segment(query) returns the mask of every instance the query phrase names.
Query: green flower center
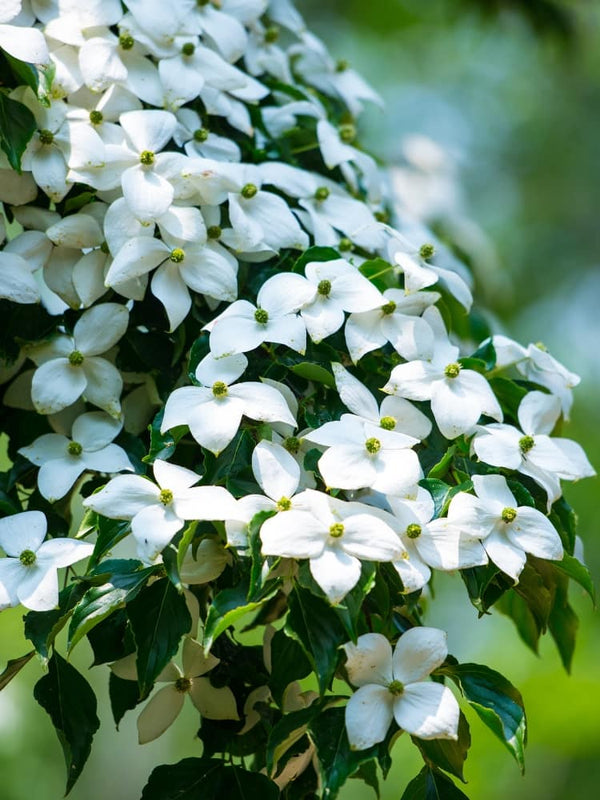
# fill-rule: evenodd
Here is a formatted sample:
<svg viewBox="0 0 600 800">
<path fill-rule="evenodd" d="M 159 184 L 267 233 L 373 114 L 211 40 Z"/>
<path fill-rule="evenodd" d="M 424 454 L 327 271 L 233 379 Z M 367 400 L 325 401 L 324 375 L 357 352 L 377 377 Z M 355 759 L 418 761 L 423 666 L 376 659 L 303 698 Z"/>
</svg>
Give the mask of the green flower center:
<svg viewBox="0 0 600 800">
<path fill-rule="evenodd" d="M 274 43 L 279 39 L 280 31 L 279 27 L 272 25 L 267 28 L 264 35 L 264 41 L 267 43 Z"/>
<path fill-rule="evenodd" d="M 110 252 L 109 247 L 106 241 L 103 241 L 100 246 L 100 248 L 101 252 L 108 255 Z"/>
<path fill-rule="evenodd" d="M 346 143 L 350 143 L 354 141 L 356 137 L 356 129 L 354 125 L 350 124 L 345 124 L 340 126 L 339 131 L 340 139 Z"/>
<path fill-rule="evenodd" d="M 387 223 L 389 220 L 389 213 L 385 211 L 376 211 L 374 214 L 376 220 L 383 223 Z"/>
<path fill-rule="evenodd" d="M 422 526 L 416 523 L 412 523 L 407 526 L 406 530 L 406 534 L 408 538 L 412 539 L 416 539 L 420 536 L 422 532 Z"/>
<path fill-rule="evenodd" d="M 447 365 L 444 370 L 444 373 L 447 378 L 454 379 L 459 375 L 461 369 L 461 365 L 455 362 Z"/>
<path fill-rule="evenodd" d="M 344 533 L 344 525 L 341 523 L 335 523 L 330 526 L 329 535 L 334 538 L 341 538 Z"/>
<path fill-rule="evenodd" d="M 36 554 L 31 550 L 27 549 L 22 551 L 19 557 L 20 562 L 25 566 L 32 566 L 36 562 L 37 558 Z"/>
<path fill-rule="evenodd" d="M 228 395 L 228 388 L 227 384 L 222 381 L 217 381 L 213 383 L 212 388 L 213 395 L 217 398 L 222 398 Z"/>
<path fill-rule="evenodd" d="M 250 199 L 254 197 L 258 193 L 258 189 L 256 185 L 251 183 L 247 183 L 242 189 L 240 194 L 246 199 Z"/>
<path fill-rule="evenodd" d="M 92 110 L 89 114 L 89 119 L 92 124 L 97 125 L 101 124 L 103 121 L 103 113 L 97 110 Z"/>
<path fill-rule="evenodd" d="M 401 696 L 404 692 L 404 684 L 398 680 L 394 680 L 388 685 L 388 689 L 391 694 L 395 696 Z"/>
<path fill-rule="evenodd" d="M 512 523 L 516 519 L 517 515 L 517 510 L 511 507 L 507 507 L 502 510 L 501 515 L 503 522 L 508 523 Z"/>
<path fill-rule="evenodd" d="M 347 60 L 343 59 L 339 59 L 336 63 L 335 70 L 339 73 L 346 71 L 349 67 L 349 63 Z"/>
<path fill-rule="evenodd" d="M 209 130 L 204 127 L 194 130 L 193 136 L 194 140 L 198 142 L 205 142 L 209 135 Z"/>
<path fill-rule="evenodd" d="M 380 427 L 386 430 L 394 430 L 396 426 L 396 418 L 389 416 L 385 416 L 380 419 Z"/>
<path fill-rule="evenodd" d="M 267 323 L 269 319 L 269 315 L 267 311 L 261 308 L 257 308 L 254 314 L 254 318 L 256 322 L 263 325 Z"/>
<path fill-rule="evenodd" d="M 222 229 L 219 225 L 210 226 L 207 230 L 207 235 L 209 239 L 216 240 L 220 238 L 222 234 Z"/>
<path fill-rule="evenodd" d="M 280 498 L 277 504 L 277 511 L 286 511 L 290 510 L 292 504 L 291 500 L 287 497 L 284 496 Z"/>
<path fill-rule="evenodd" d="M 353 248 L 353 243 L 348 237 L 344 237 L 339 241 L 338 248 L 341 252 L 350 252 Z"/>
<path fill-rule="evenodd" d="M 140 163 L 145 166 L 149 166 L 153 164 L 155 160 L 155 155 L 153 151 L 145 150 L 140 153 Z"/>
<path fill-rule="evenodd" d="M 185 56 L 192 56 L 195 51 L 195 45 L 191 42 L 187 42 L 182 45 L 181 49 L 181 53 Z"/>
<path fill-rule="evenodd" d="M 186 677 L 179 677 L 174 683 L 174 687 L 176 691 L 183 694 L 189 692 L 192 685 L 192 681 Z"/>
<path fill-rule="evenodd" d="M 49 145 L 53 143 L 54 139 L 54 134 L 50 130 L 46 129 L 41 129 L 38 134 L 40 142 L 44 145 Z"/>
<path fill-rule="evenodd" d="M 331 291 L 332 285 L 330 280 L 324 279 L 319 282 L 317 286 L 317 291 L 320 296 L 328 297 Z"/>
<path fill-rule="evenodd" d="M 421 246 L 419 250 L 419 254 L 422 259 L 426 260 L 432 257 L 435 253 L 435 248 L 431 243 L 426 243 Z"/>
<path fill-rule="evenodd" d="M 381 444 L 380 440 L 374 437 L 370 437 L 372 438 L 367 439 L 365 443 L 365 448 L 369 454 L 375 455 L 381 448 Z"/>
<path fill-rule="evenodd" d="M 165 506 L 169 505 L 173 500 L 174 496 L 172 491 L 169 489 L 163 489 L 160 491 L 159 498 L 160 502 Z"/>
<path fill-rule="evenodd" d="M 381 309 L 384 315 L 389 315 L 393 314 L 397 307 L 397 305 L 395 301 L 392 300 L 387 303 L 381 307 Z"/>
<path fill-rule="evenodd" d="M 74 350 L 69 354 L 68 359 L 70 365 L 75 366 L 79 366 L 83 363 L 84 359 L 84 355 L 78 350 Z"/>
<path fill-rule="evenodd" d="M 317 201 L 323 201 L 328 198 L 330 194 L 330 190 L 325 186 L 321 186 L 316 189 L 314 196 Z"/>
<path fill-rule="evenodd" d="M 534 446 L 535 442 L 532 436 L 527 435 L 522 437 L 519 441 L 519 447 L 522 454 L 528 453 Z"/>
<path fill-rule="evenodd" d="M 120 47 L 124 50 L 129 50 L 133 48 L 135 43 L 134 39 L 131 35 L 127 34 L 122 34 L 119 38 L 119 43 Z"/>
<path fill-rule="evenodd" d="M 535 347 L 544 352 L 548 352 L 548 348 L 546 346 L 542 341 L 539 341 L 535 343 Z"/>
<path fill-rule="evenodd" d="M 298 453 L 301 443 L 299 438 L 294 436 L 290 436 L 283 441 L 283 445 L 286 450 L 291 453 L 294 454 Z"/>
<path fill-rule="evenodd" d="M 83 451 L 83 447 L 80 443 L 75 441 L 71 441 L 67 447 L 67 451 L 69 455 L 76 456 L 80 456 Z"/>
<path fill-rule="evenodd" d="M 185 257 L 185 253 L 183 249 L 179 248 L 176 248 L 171 251 L 171 253 L 169 257 L 171 261 L 175 263 L 179 263 L 183 262 Z"/>
</svg>

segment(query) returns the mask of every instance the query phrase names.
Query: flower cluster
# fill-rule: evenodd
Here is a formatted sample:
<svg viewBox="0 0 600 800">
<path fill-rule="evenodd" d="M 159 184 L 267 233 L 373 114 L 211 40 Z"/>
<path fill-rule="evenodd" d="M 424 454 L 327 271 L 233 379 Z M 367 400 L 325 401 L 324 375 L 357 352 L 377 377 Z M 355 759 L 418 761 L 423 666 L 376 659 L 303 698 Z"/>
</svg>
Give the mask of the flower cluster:
<svg viewBox="0 0 600 800">
<path fill-rule="evenodd" d="M 418 739 L 460 738 L 463 724 L 455 695 L 438 680 L 449 675 L 470 698 L 451 667 L 443 632 L 420 626 L 419 600 L 435 571 L 468 573 L 470 599 L 484 611 L 542 559 L 556 582 L 585 569 L 572 556 L 575 541 L 560 483 L 595 474 L 579 444 L 555 434 L 578 379 L 538 346 L 522 347 L 504 336 L 491 336 L 475 352 L 469 344 L 470 276 L 448 247 L 398 212 L 376 162 L 357 142 L 357 119 L 365 102 L 379 102 L 376 94 L 345 62 L 335 62 L 287 0 L 173 0 L 166 12 L 156 0 L 14 1 L 0 19 L 0 44 L 8 65 L 28 61 L 35 78 L 0 96 L 23 119 L 23 142 L 4 142 L 0 160 L 0 200 L 11 225 L 0 255 L 0 297 L 15 338 L 2 342 L 1 370 L 13 468 L 6 483 L 5 519 L 0 520 L 0 607 L 23 604 L 34 613 L 61 607 L 71 644 L 88 635 L 100 663 L 112 661 L 111 688 L 115 719 L 148 695 L 155 681 L 171 682 L 156 694 L 139 717 L 140 742 L 156 738 L 176 718 L 187 692 L 204 719 L 200 734 L 209 757 L 212 726 L 228 721 L 218 736 L 254 737 L 275 715 L 301 713 L 282 700 L 290 685 L 314 671 L 323 696 L 337 672 L 358 688 L 345 710 L 348 748 L 367 751 L 400 727 Z M 269 657 L 248 671 L 235 669 L 252 651 L 224 633 L 242 614 L 259 609 L 253 627 L 287 617 L 284 629 L 264 628 Z M 320 739 L 318 718 L 338 719 L 324 698 L 307 700 L 293 743 L 309 738 L 301 772 L 309 768 Z M 295 771 L 276 764 L 292 745 L 285 737 L 273 743 L 271 763 L 256 762 L 283 788 Z M 59 594 L 56 570 L 90 557 L 86 572 Z M 77 530 L 76 538 L 46 538 L 46 514 Z M 121 681 L 140 688 L 125 709 Z M 183 640 L 183 672 L 170 660 Z M 46 659 L 57 630 L 51 629 L 40 652 Z M 84 519 L 68 502 L 83 497 Z M 198 616 L 203 624 L 203 647 L 196 641 Z M 275 665 L 286 656 L 290 675 Z"/>
</svg>

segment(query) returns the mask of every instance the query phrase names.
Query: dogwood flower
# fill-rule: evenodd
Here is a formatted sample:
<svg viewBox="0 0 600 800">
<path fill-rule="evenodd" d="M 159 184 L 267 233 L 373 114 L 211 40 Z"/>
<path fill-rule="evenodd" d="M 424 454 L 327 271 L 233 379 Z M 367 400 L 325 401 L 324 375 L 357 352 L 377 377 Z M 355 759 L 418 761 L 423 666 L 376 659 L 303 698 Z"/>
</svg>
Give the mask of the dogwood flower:
<svg viewBox="0 0 600 800">
<path fill-rule="evenodd" d="M 243 353 L 216 360 L 210 353 L 198 365 L 195 375 L 201 386 L 182 387 L 171 393 L 166 404 L 161 428 L 163 432 L 179 425 L 187 425 L 194 439 L 201 445 L 217 455 L 226 447 L 236 434 L 243 416 L 266 422 L 284 422 L 295 426 L 295 421 L 282 394 L 270 386 L 257 382 L 245 382 L 232 385 L 244 372 L 248 362 Z"/>
<path fill-rule="evenodd" d="M 518 418 L 522 431 L 510 425 L 493 423 L 479 427 L 472 446 L 477 456 L 488 464 L 516 470 L 532 478 L 548 495 L 548 509 L 562 494 L 560 479 L 575 481 L 581 478 L 593 476 L 595 472 L 580 445 L 569 439 L 549 436 L 556 424 L 561 412 L 561 402 L 558 397 L 533 390 L 523 398 L 518 409 Z"/>
<path fill-rule="evenodd" d="M 36 281 L 27 262 L 21 256 L 3 251 L 0 254 L 0 298 L 8 299 L 20 304 L 27 304 L 40 302 L 40 292 Z"/>
<path fill-rule="evenodd" d="M 447 657 L 446 633 L 432 627 L 411 628 L 402 634 L 393 652 L 388 640 L 381 634 L 369 633 L 359 636 L 356 644 L 349 643 L 344 646 L 347 657 L 345 666 L 350 683 L 359 687 L 346 706 L 345 719 L 349 742 L 352 749 L 362 750 L 384 740 L 393 718 L 405 732 L 422 739 L 458 739 L 459 705 L 450 689 L 437 682 L 429 682 L 425 680 Z"/>
<path fill-rule="evenodd" d="M 219 720 L 239 720 L 235 697 L 229 687 L 215 687 L 205 675 L 220 663 L 220 659 L 211 654 L 205 655 L 202 645 L 188 636 L 184 642 L 182 652 L 182 671 L 173 661 L 169 662 L 155 680 L 159 683 L 167 683 L 149 701 L 139 716 L 137 722 L 139 743 L 144 744 L 154 740 L 163 734 L 174 721 L 182 710 L 185 696 L 189 695 L 192 702 L 203 717 Z M 112 672 L 121 679 L 137 681 L 136 652 L 110 665 Z"/>
<path fill-rule="evenodd" d="M 112 442 L 122 428 L 122 422 L 113 418 L 102 412 L 91 412 L 79 416 L 72 425 L 72 439 L 57 433 L 51 433 L 40 436 L 30 445 L 19 450 L 23 456 L 40 468 L 37 479 L 39 492 L 52 503 L 63 497 L 74 484 L 78 477 L 87 470 L 97 472 L 112 473 L 124 470 L 135 471 L 125 451 L 119 446 Z"/>
<path fill-rule="evenodd" d="M 474 475 L 472 479 L 476 496 L 461 492 L 452 497 L 448 510 L 448 519 L 451 524 L 472 535 L 477 535 L 491 560 L 504 572 L 517 582 L 526 562 L 526 553 L 549 560 L 560 560 L 563 556 L 563 546 L 559 535 L 547 517 L 535 508 L 518 505 L 504 477 L 500 475 Z"/>
<path fill-rule="evenodd" d="M 74 327 L 73 336 L 61 334 L 46 344 L 39 345 L 29 351 L 29 355 L 38 366 L 32 381 L 32 399 L 38 412 L 44 414 L 53 414 L 71 405 L 82 395 L 90 402 L 115 417 L 120 413 L 119 399 L 122 388 L 122 379 L 116 367 L 104 358 L 98 358 L 99 354 L 104 353 L 121 338 L 127 329 L 129 314 L 124 306 L 114 303 L 104 303 L 93 307 L 84 312 Z"/>
<path fill-rule="evenodd" d="M 375 561 L 391 561 L 401 556 L 402 548 L 397 536 L 387 524 L 369 513 L 369 508 L 361 504 L 341 501 L 317 491 L 307 489 L 295 499 L 305 505 L 302 510 L 291 509 L 266 520 L 260 529 L 263 555 L 273 555 L 291 558 L 308 558 L 310 570 L 314 578 L 332 603 L 339 603 L 359 580 L 361 569 L 360 559 Z"/>
<path fill-rule="evenodd" d="M 201 478 L 198 474 L 185 468 L 157 459 L 152 466 L 157 484 L 143 477 L 126 475 L 114 477 L 102 490 L 84 499 L 85 506 L 111 519 L 131 520 L 131 529 L 137 544 L 139 557 L 146 563 L 154 563 L 175 534 L 184 526 L 186 520 L 222 520 L 236 516 L 236 504 L 234 498 L 225 488 L 216 486 L 193 487 Z"/>
<path fill-rule="evenodd" d="M 0 519 L 0 545 L 7 557 L 0 560 L 0 610 L 20 604 L 34 611 L 47 611 L 57 607 L 59 590 L 57 572 L 59 568 L 69 566 L 91 555 L 93 550 L 93 544 L 67 538 L 54 538 L 44 542 L 48 525 L 44 515 L 41 511 L 27 511 Z"/>
</svg>

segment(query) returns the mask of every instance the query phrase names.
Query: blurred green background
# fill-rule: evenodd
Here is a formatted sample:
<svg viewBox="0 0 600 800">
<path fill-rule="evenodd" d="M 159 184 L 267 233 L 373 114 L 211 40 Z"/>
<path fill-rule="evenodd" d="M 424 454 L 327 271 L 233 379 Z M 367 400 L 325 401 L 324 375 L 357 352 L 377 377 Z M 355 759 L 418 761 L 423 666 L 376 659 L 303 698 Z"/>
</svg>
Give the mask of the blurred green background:
<svg viewBox="0 0 600 800">
<path fill-rule="evenodd" d="M 369 107 L 361 124 L 361 142 L 390 163 L 405 166 L 405 137 L 419 133 L 433 139 L 446 153 L 425 206 L 432 222 L 440 222 L 463 242 L 476 267 L 477 295 L 508 334 L 525 343 L 542 339 L 553 354 L 583 378 L 565 435 L 583 442 L 596 469 L 600 468 L 600 313 L 599 232 L 597 217 L 600 156 L 597 143 L 600 118 L 600 5 L 592 0 L 571 3 L 534 0 L 302 0 L 299 5 L 311 27 L 328 43 L 335 58 L 346 58 L 379 90 L 386 102 L 385 112 Z M 448 630 L 450 651 L 462 661 L 481 661 L 501 671 L 523 692 L 531 731 L 524 779 L 509 755 L 472 713 L 468 713 L 474 743 L 466 765 L 467 793 L 472 800 L 560 800 L 595 797 L 600 780 L 600 639 L 598 618 L 581 592 L 573 588 L 573 602 L 582 620 L 572 676 L 565 675 L 551 641 L 543 641 L 540 660 L 519 641 L 510 621 L 496 613 L 478 621 L 457 577 L 444 576 L 436 585 L 437 596 L 426 622 Z M 89 673 L 99 695 L 103 725 L 81 779 L 71 794 L 72 800 L 137 800 L 151 767 L 198 753 L 193 738 L 197 716 L 190 703 L 175 730 L 143 748 L 136 745 L 135 714 L 127 714 L 117 734 L 109 714 L 105 671 L 100 668 Z M 4 800 L 58 800 L 65 790 L 62 754 L 47 716 L 31 698 L 31 689 L 41 672 L 34 661 L 0 696 L 0 797 Z M 600 549 L 596 521 L 600 496 L 597 477 L 566 488 L 566 497 L 578 510 L 587 563 L 600 576 Z M 382 800 L 399 800 L 408 781 L 418 772 L 420 760 L 408 738 L 397 742 L 393 772 L 382 788 Z M 29 650 L 20 632 L 22 611 L 14 608 L 0 615 L 0 664 Z M 360 800 L 374 795 L 361 783 L 351 781 L 341 795 L 342 800 Z M 73 656 L 75 665 L 86 670 L 92 657 L 82 644 Z M 422 195 L 414 182 L 415 201 Z"/>
</svg>

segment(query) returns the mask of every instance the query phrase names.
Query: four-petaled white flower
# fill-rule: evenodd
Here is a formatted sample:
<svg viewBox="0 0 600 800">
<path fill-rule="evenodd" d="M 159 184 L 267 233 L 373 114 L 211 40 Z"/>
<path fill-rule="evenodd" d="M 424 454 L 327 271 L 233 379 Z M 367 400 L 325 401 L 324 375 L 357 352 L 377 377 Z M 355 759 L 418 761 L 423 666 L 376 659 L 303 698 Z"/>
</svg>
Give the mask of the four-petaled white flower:
<svg viewBox="0 0 600 800">
<path fill-rule="evenodd" d="M 139 716 L 137 722 L 139 743 L 144 744 L 154 740 L 163 734 L 175 720 L 183 708 L 185 696 L 189 695 L 192 702 L 203 717 L 215 720 L 239 720 L 234 694 L 229 687 L 214 687 L 206 674 L 221 662 L 212 654 L 205 655 L 202 645 L 189 637 L 184 640 L 182 651 L 182 671 L 173 661 L 169 662 L 156 678 L 157 683 L 167 683 L 149 701 Z M 121 679 L 133 681 L 137 680 L 136 652 L 110 665 L 112 672 Z"/>
<path fill-rule="evenodd" d="M 504 477 L 500 475 L 474 475 L 472 479 L 476 496 L 462 492 L 453 497 L 448 510 L 448 522 L 472 536 L 478 536 L 490 559 L 504 572 L 517 581 L 525 565 L 527 553 L 547 560 L 560 560 L 563 556 L 563 546 L 559 535 L 545 514 L 532 507 L 518 505 Z"/>
<path fill-rule="evenodd" d="M 122 422 L 113 418 L 102 412 L 91 412 L 79 416 L 72 425 L 72 439 L 56 433 L 45 434 L 39 437 L 30 445 L 19 450 L 23 456 L 40 468 L 38 476 L 38 488 L 43 497 L 52 502 L 61 498 L 67 493 L 81 474 L 86 470 L 107 473 L 119 472 L 123 470 L 135 471 L 125 451 L 119 446 L 112 442 L 122 429 Z"/>
<path fill-rule="evenodd" d="M 347 656 L 346 669 L 350 683 L 359 688 L 347 703 L 345 716 L 348 738 L 352 749 L 362 750 L 384 740 L 393 718 L 405 732 L 422 739 L 457 739 L 460 710 L 457 701 L 450 689 L 441 684 L 425 680 L 445 659 L 448 653 L 445 632 L 434 628 L 419 627 L 407 630 L 400 638 L 393 652 L 389 641 L 382 634 L 370 633 L 359 636 L 356 644 L 349 643 L 344 646 Z"/>
<path fill-rule="evenodd" d="M 57 569 L 71 565 L 91 555 L 93 551 L 93 544 L 69 538 L 55 538 L 44 541 L 47 529 L 47 523 L 44 514 L 39 511 L 26 511 L 0 520 L 0 546 L 8 557 L 0 559 L 0 610 L 20 604 L 34 611 L 47 611 L 57 607 L 59 591 Z"/>
</svg>

